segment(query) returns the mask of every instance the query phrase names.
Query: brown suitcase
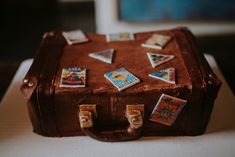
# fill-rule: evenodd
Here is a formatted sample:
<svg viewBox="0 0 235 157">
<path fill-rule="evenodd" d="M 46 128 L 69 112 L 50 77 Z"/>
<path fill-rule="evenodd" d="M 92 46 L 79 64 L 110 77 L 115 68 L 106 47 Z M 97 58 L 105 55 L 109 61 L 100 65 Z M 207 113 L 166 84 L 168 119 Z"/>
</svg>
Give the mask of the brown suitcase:
<svg viewBox="0 0 235 157">
<path fill-rule="evenodd" d="M 49 32 L 44 35 L 38 52 L 31 67 L 25 77 L 22 84 L 21 89 L 24 96 L 28 101 L 28 109 L 34 132 L 40 135 L 54 137 L 87 135 L 98 140 L 105 141 L 121 141 L 137 139 L 143 136 L 182 135 L 199 135 L 204 133 L 211 114 L 214 102 L 221 84 L 209 66 L 203 55 L 199 52 L 195 42 L 195 38 L 188 29 L 183 27 L 169 30 L 151 32 L 135 33 L 135 41 L 106 42 L 105 36 L 93 33 L 86 33 L 89 42 L 73 45 L 68 45 L 60 32 Z M 188 101 L 177 118 L 172 126 L 170 126 L 148 120 L 160 97 L 163 93 Z M 59 87 L 62 69 L 65 67 L 86 67 L 87 71 L 87 86 L 84 88 L 63 88 Z M 122 91 L 118 91 L 104 76 L 104 74 L 122 67 L 127 69 L 140 79 L 140 83 Z M 157 50 L 140 47 L 140 45 L 153 33 L 157 33 L 171 36 L 172 39 L 163 50 Z M 177 69 L 176 78 L 177 82 L 175 85 L 158 80 L 150 78 L 148 74 L 159 69 L 163 69 L 169 67 L 173 67 Z M 155 68 L 152 68 L 146 56 L 146 51 L 157 52 L 164 54 L 174 54 L 175 58 Z M 88 53 L 109 48 L 115 48 L 115 54 L 113 64 L 107 64 L 89 57 Z M 135 121 L 141 126 L 135 128 Z M 82 128 L 81 125 L 90 125 Z M 81 119 L 83 115 L 86 119 Z"/>
</svg>

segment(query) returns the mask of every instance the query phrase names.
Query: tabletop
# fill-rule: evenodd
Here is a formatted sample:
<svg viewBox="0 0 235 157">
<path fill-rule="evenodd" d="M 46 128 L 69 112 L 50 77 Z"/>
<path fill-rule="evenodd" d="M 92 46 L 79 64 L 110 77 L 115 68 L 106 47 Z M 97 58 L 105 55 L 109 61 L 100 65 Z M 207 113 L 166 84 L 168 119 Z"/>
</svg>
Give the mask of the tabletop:
<svg viewBox="0 0 235 157">
<path fill-rule="evenodd" d="M 144 137 L 136 141 L 109 143 L 97 141 L 85 136 L 55 138 L 43 137 L 32 132 L 32 127 L 28 116 L 26 102 L 23 98 L 19 90 L 22 80 L 29 68 L 33 59 L 29 59 L 22 62 L 0 104 L 0 156 L 3 157 L 44 157 L 48 156 L 53 157 L 62 157 L 64 156 L 69 157 L 82 156 L 87 157 L 92 156 L 113 157 L 118 156 L 129 157 L 127 156 L 136 157 L 142 156 L 147 157 L 162 156 L 166 157 L 179 156 L 201 157 L 205 156 L 222 157 L 235 157 L 235 98 L 220 71 L 213 57 L 209 55 L 205 55 L 206 58 L 214 71 L 223 83 L 221 89 L 215 102 L 214 108 L 205 134 L 200 136 L 179 136 L 175 137 L 171 136 L 161 137 L 157 136 L 149 137 Z"/>
</svg>

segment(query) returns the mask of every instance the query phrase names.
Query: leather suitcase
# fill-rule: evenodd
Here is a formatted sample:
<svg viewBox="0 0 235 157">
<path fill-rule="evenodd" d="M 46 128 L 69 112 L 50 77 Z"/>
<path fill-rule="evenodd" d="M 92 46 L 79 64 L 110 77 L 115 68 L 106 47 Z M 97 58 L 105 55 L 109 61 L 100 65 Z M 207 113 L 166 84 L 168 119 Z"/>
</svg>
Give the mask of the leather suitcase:
<svg viewBox="0 0 235 157">
<path fill-rule="evenodd" d="M 86 33 L 89 42 L 72 45 L 68 45 L 60 32 L 48 32 L 44 34 L 40 47 L 31 66 L 22 83 L 21 90 L 28 103 L 28 109 L 34 132 L 43 136 L 54 137 L 74 136 L 87 135 L 95 139 L 102 141 L 122 141 L 138 139 L 143 136 L 186 135 L 192 136 L 199 135 L 204 133 L 212 111 L 213 105 L 221 84 L 203 56 L 199 51 L 196 45 L 194 36 L 187 28 L 183 27 L 169 30 L 136 33 L 134 41 L 106 42 L 105 36 L 93 33 Z M 151 121 L 149 119 L 162 93 L 188 101 L 175 121 L 171 126 Z M 62 70 L 65 67 L 86 67 L 87 71 L 87 86 L 84 88 L 63 88 L 59 87 Z M 123 67 L 127 69 L 140 79 L 140 83 L 122 91 L 118 91 L 104 76 L 105 73 Z M 172 39 L 163 50 L 157 50 L 140 47 L 140 45 L 153 33 L 157 33 L 165 35 L 170 35 Z M 176 78 L 177 82 L 175 85 L 163 82 L 163 81 L 150 78 L 148 74 L 159 69 L 170 67 L 177 68 Z M 155 68 L 152 68 L 146 56 L 147 51 L 155 52 L 159 52 L 164 54 L 173 53 L 176 57 L 170 61 Z M 107 64 L 94 59 L 87 55 L 92 52 L 101 50 L 114 47 L 115 53 L 113 64 Z M 135 120 L 141 125 L 135 128 Z M 86 125 L 87 119 L 90 125 L 85 127 L 80 127 Z"/>
</svg>

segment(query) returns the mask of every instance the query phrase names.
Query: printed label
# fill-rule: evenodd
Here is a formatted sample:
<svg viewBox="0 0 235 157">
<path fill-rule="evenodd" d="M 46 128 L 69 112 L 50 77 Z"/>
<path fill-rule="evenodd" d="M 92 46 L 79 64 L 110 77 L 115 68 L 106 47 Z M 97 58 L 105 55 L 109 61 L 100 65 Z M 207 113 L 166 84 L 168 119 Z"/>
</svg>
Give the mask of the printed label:
<svg viewBox="0 0 235 157">
<path fill-rule="evenodd" d="M 118 41 L 123 41 L 134 40 L 134 34 L 125 32 L 123 33 L 119 33 L 107 34 L 106 37 L 107 42 Z"/>
<path fill-rule="evenodd" d="M 164 63 L 174 58 L 174 55 L 167 55 L 159 54 L 155 53 L 147 52 L 147 55 L 152 66 L 154 68 L 159 65 Z"/>
<path fill-rule="evenodd" d="M 148 39 L 145 43 L 142 44 L 143 47 L 152 48 L 161 49 L 171 40 L 171 36 L 156 34 L 156 33 L 154 34 L 149 38 Z"/>
<path fill-rule="evenodd" d="M 140 82 L 140 80 L 131 73 L 126 70 L 127 69 L 122 68 L 117 70 L 116 70 L 105 74 L 104 76 L 111 82 L 112 82 L 113 85 L 120 91 L 127 88 L 132 86 Z"/>
<path fill-rule="evenodd" d="M 66 40 L 66 42 L 70 45 L 80 43 L 87 42 L 88 40 L 84 34 L 81 30 L 72 30 L 74 31 L 63 32 L 62 34 Z"/>
<path fill-rule="evenodd" d="M 63 68 L 61 76 L 61 80 L 60 87 L 69 87 L 73 88 L 80 87 L 85 87 L 86 85 L 86 69 L 84 68 L 80 68 L 74 67 L 76 68 Z"/>
<path fill-rule="evenodd" d="M 180 113 L 185 105 L 187 101 L 182 99 L 177 98 L 164 94 L 162 94 L 152 113 L 150 117 L 150 120 L 156 122 L 170 126 L 173 124 Z"/>
<path fill-rule="evenodd" d="M 112 62 L 113 55 L 114 51 L 114 49 L 110 49 L 101 51 L 97 52 L 91 53 L 88 55 L 93 58 L 97 59 L 106 63 L 107 63 L 111 64 Z"/>
<path fill-rule="evenodd" d="M 170 68 L 162 70 L 155 72 L 154 72 L 148 75 L 151 77 L 159 79 L 163 81 L 165 81 L 169 83 L 175 84 L 175 68 Z"/>
</svg>

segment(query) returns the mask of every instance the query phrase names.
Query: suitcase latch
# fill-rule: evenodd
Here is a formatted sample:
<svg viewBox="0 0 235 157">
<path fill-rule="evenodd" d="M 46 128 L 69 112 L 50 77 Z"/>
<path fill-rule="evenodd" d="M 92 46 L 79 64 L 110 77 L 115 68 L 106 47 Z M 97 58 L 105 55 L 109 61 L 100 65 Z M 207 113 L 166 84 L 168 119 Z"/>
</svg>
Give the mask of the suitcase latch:
<svg viewBox="0 0 235 157">
<path fill-rule="evenodd" d="M 134 129 L 136 129 L 140 128 L 143 124 L 144 112 L 144 104 L 128 105 L 130 104 L 126 105 L 126 116 L 131 128 Z M 94 119 L 95 118 L 97 117 L 96 106 L 96 104 L 83 104 L 79 106 L 79 111 L 78 116 L 79 114 L 80 127 L 83 128 L 89 128 L 93 127 Z"/>
<path fill-rule="evenodd" d="M 133 129 L 137 129 L 141 127 L 143 125 L 144 111 L 144 104 L 138 104 L 136 105 L 126 105 L 126 116 L 128 120 L 129 124 L 130 122 L 130 127 Z"/>
<path fill-rule="evenodd" d="M 79 114 L 80 127 L 83 128 L 89 128 L 93 126 L 93 121 L 94 115 L 96 118 L 97 114 L 96 109 L 96 104 L 84 104 L 79 106 L 79 111 L 78 116 Z"/>
</svg>

